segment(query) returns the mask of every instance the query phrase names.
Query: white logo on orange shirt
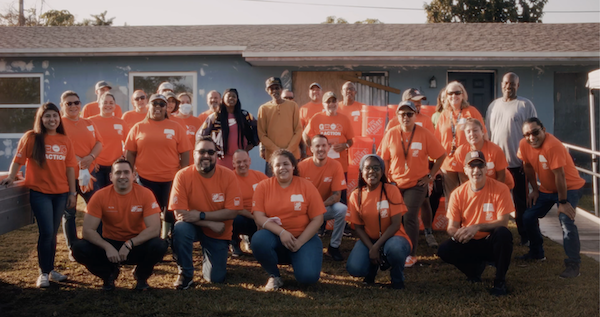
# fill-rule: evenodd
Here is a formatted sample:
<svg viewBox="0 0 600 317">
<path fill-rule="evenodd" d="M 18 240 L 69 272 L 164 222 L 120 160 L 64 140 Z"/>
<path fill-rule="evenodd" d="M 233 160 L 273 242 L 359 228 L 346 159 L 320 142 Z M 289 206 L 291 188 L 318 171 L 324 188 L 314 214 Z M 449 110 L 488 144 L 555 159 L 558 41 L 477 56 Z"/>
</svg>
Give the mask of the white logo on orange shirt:
<svg viewBox="0 0 600 317">
<path fill-rule="evenodd" d="M 494 162 L 487 162 L 487 166 L 488 172 L 487 170 L 487 175 L 491 175 L 490 176 L 494 174 L 494 170 L 495 166 Z"/>
<path fill-rule="evenodd" d="M 153 202 L 151 206 L 152 209 L 159 208 L 158 204 L 156 203 L 158 202 Z M 177 201 L 177 199 L 175 195 L 174 203 L 178 202 Z"/>
<path fill-rule="evenodd" d="M 325 177 L 323 181 L 324 182 L 332 182 L 333 178 L 332 180 L 332 177 Z"/>
<path fill-rule="evenodd" d="M 121 124 L 114 124 L 113 127 L 116 131 L 117 130 L 119 135 L 122 135 L 122 132 L 123 128 Z"/>
<path fill-rule="evenodd" d="M 225 198 L 223 193 L 215 193 L 217 194 L 212 194 L 212 201 L 215 202 L 224 202 Z"/>
<path fill-rule="evenodd" d="M 253 208 L 254 207 L 256 203 L 255 202 L 254 200 L 252 203 Z"/>
<path fill-rule="evenodd" d="M 377 209 L 379 210 L 381 217 L 381 218 L 385 218 L 389 216 L 389 202 L 386 200 L 384 200 L 380 202 L 377 202 Z"/>
<path fill-rule="evenodd" d="M 302 202 L 304 202 L 304 200 L 302 194 L 299 194 L 295 195 L 291 195 L 291 202 L 294 203 L 294 210 L 297 211 L 301 211 L 302 207 Z"/>
<path fill-rule="evenodd" d="M 539 158 L 539 160 L 542 164 L 542 168 L 545 169 L 549 169 L 547 162 L 548 164 L 548 162 L 546 158 L 542 155 L 540 153 Z"/>
<path fill-rule="evenodd" d="M 131 212 L 142 212 L 143 210 L 142 206 L 140 205 L 134 205 L 133 207 L 132 205 Z"/>
<path fill-rule="evenodd" d="M 172 139 L 175 134 L 175 131 L 172 129 L 164 129 L 164 134 L 166 135 L 167 139 Z"/>
<path fill-rule="evenodd" d="M 341 181 L 341 185 L 346 185 L 346 181 L 344 179 Z"/>
<path fill-rule="evenodd" d="M 351 114 L 351 115 L 354 119 L 355 122 L 357 122 L 361 114 L 360 111 L 353 111 Z"/>
<path fill-rule="evenodd" d="M 187 129 L 187 135 L 190 135 L 195 136 L 196 132 L 196 127 L 192 125 L 186 125 Z"/>
<path fill-rule="evenodd" d="M 47 160 L 65 160 L 67 152 L 67 147 L 64 145 L 46 145 L 46 153 L 45 155 Z"/>
<path fill-rule="evenodd" d="M 107 208 L 107 212 L 117 212 L 116 208 L 113 206 L 108 206 Z"/>
<path fill-rule="evenodd" d="M 415 122 L 415 124 L 420 126 L 421 128 L 423 125 L 423 123 L 421 122 Z"/>
<path fill-rule="evenodd" d="M 92 133 L 95 138 L 95 130 L 93 125 L 89 125 L 91 126 L 87 126 L 87 128 L 91 133 L 92 131 Z"/>
<path fill-rule="evenodd" d="M 256 187 L 257 187 L 258 183 L 252 185 L 253 191 L 255 191 Z"/>
<path fill-rule="evenodd" d="M 234 206 L 239 206 L 241 203 L 241 201 L 239 197 L 235 197 L 234 200 Z"/>
<path fill-rule="evenodd" d="M 495 210 L 495 209 L 492 203 L 484 203 L 483 207 L 483 211 L 485 214 L 485 220 L 488 221 L 493 221 L 493 214 Z"/>
</svg>

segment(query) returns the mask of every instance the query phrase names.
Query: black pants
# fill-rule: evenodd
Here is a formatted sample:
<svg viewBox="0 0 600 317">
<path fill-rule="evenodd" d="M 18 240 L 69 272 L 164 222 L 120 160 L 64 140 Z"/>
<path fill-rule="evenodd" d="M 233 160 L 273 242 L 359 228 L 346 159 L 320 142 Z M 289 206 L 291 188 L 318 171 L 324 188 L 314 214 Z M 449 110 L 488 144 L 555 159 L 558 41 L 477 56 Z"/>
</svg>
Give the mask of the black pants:
<svg viewBox="0 0 600 317">
<path fill-rule="evenodd" d="M 495 228 L 488 237 L 477 240 L 470 240 L 466 245 L 450 239 L 439 245 L 438 256 L 444 261 L 454 265 L 469 278 L 479 278 L 485 268 L 485 262 L 490 261 L 494 261 L 496 268 L 496 275 L 495 279 L 498 281 L 504 281 L 510 264 L 513 248 L 513 241 L 512 234 L 506 227 Z"/>
<path fill-rule="evenodd" d="M 110 179 L 110 174 L 112 166 L 107 166 L 99 165 L 99 168 L 95 175 L 96 179 L 96 184 L 98 185 L 97 189 L 101 189 L 112 184 L 112 182 Z"/>
<path fill-rule="evenodd" d="M 173 181 L 167 182 L 156 182 L 152 181 L 139 177 L 139 181 L 140 185 L 144 186 L 152 191 L 155 197 L 160 208 L 163 212 L 164 221 L 170 223 L 175 223 L 174 215 L 173 211 L 168 211 L 168 205 L 170 193 Z"/>
<path fill-rule="evenodd" d="M 431 206 L 432 212 L 432 223 L 435 218 L 436 213 L 439 206 L 440 200 L 442 196 L 443 198 L 443 183 L 442 176 L 443 175 L 439 174 L 435 176 L 433 183 L 433 188 L 432 192 L 429 196 L 428 198 Z"/>
<path fill-rule="evenodd" d="M 127 264 L 138 265 L 135 269 L 134 275 L 136 279 L 145 281 L 151 276 L 155 265 L 162 259 L 167 250 L 168 246 L 166 241 L 157 237 L 151 239 L 140 245 L 136 245 L 130 252 L 126 261 L 120 263 L 113 263 L 108 260 L 104 249 L 86 240 L 78 240 L 72 246 L 73 256 L 77 262 L 84 265 L 93 274 L 105 280 L 121 264 Z M 122 246 L 125 241 L 118 241 L 104 238 L 118 251 Z"/>
<path fill-rule="evenodd" d="M 518 167 L 514 168 L 507 168 L 513 177 L 515 185 L 512 191 L 512 195 L 515 206 L 515 219 L 518 231 L 521 238 L 521 243 L 524 244 L 529 241 L 526 231 L 523 224 L 523 214 L 527 208 L 526 201 L 528 193 L 528 185 L 526 177 L 524 173 L 523 167 Z"/>
</svg>

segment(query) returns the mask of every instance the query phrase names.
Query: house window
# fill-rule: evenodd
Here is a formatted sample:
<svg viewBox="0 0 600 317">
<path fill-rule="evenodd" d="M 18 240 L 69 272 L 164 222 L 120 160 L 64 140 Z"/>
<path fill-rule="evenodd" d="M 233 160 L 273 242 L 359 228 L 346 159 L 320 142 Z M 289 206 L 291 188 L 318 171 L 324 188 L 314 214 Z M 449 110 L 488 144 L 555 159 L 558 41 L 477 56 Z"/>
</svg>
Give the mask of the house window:
<svg viewBox="0 0 600 317">
<path fill-rule="evenodd" d="M 197 90 L 197 72 L 129 72 L 129 93 L 130 99 L 134 91 L 140 89 L 146 92 L 149 96 L 157 91 L 157 89 L 162 82 L 171 82 L 174 86 L 174 93 L 177 95 L 182 92 L 186 92 L 192 95 L 192 107 L 194 115 L 197 115 L 197 96 L 195 93 Z M 132 108 L 128 110 L 133 110 Z"/>
<path fill-rule="evenodd" d="M 20 138 L 24 132 L 32 129 L 36 111 L 42 103 L 43 89 L 43 74 L 0 74 L 0 138 Z"/>
</svg>

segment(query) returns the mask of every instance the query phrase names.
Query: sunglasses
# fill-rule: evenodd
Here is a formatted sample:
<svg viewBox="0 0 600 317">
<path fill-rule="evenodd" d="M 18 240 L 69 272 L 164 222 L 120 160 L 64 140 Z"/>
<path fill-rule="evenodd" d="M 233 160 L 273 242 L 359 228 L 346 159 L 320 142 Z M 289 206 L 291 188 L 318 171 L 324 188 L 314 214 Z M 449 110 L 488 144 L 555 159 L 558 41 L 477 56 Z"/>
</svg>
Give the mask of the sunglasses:
<svg viewBox="0 0 600 317">
<path fill-rule="evenodd" d="M 207 154 L 211 156 L 215 155 L 217 151 L 215 150 L 211 150 L 213 149 L 209 150 L 201 149 L 202 150 L 197 150 L 196 152 L 201 155 L 203 155 Z"/>
<path fill-rule="evenodd" d="M 287 97 L 283 97 L 283 99 L 290 100 L 295 100 L 293 99 L 295 98 L 291 97 L 285 96 Z"/>
<path fill-rule="evenodd" d="M 164 102 L 153 102 L 152 105 L 156 107 L 165 107 L 168 105 Z"/>
<path fill-rule="evenodd" d="M 136 101 L 145 100 L 146 98 L 146 96 L 140 96 L 133 99 Z"/>
<path fill-rule="evenodd" d="M 406 117 L 411 118 L 416 114 L 413 112 L 398 112 L 398 116 L 402 117 Z"/>
<path fill-rule="evenodd" d="M 473 161 L 468 164 L 470 168 L 477 168 L 481 169 L 485 167 L 487 165 L 484 162 L 480 161 Z"/>
<path fill-rule="evenodd" d="M 525 138 L 529 138 L 527 137 L 532 136 L 536 137 L 540 134 L 541 130 L 540 128 L 536 129 L 535 129 L 528 133 L 524 133 L 523 136 Z"/>
<path fill-rule="evenodd" d="M 447 95 L 461 95 L 462 93 L 462 91 L 458 90 L 460 91 L 455 91 L 447 92 Z"/>
<path fill-rule="evenodd" d="M 64 103 L 68 106 L 72 106 L 73 105 L 78 106 L 80 105 L 80 101 L 75 101 L 73 102 L 66 102 Z"/>
<path fill-rule="evenodd" d="M 364 170 L 368 172 L 368 171 L 379 172 L 381 171 L 381 167 L 377 165 L 373 166 L 366 166 L 365 165 Z"/>
</svg>

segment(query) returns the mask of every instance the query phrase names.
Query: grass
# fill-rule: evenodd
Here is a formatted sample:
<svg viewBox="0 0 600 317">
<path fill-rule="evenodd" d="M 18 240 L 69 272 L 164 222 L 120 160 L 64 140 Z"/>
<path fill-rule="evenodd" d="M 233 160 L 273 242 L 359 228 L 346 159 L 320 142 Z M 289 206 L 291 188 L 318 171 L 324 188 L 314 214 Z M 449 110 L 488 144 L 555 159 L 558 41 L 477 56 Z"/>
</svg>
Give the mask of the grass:
<svg viewBox="0 0 600 317">
<path fill-rule="evenodd" d="M 581 276 L 575 279 L 565 280 L 557 278 L 563 268 L 564 251 L 560 245 L 545 239 L 546 262 L 531 264 L 513 261 L 507 276 L 509 295 L 501 298 L 492 297 L 487 291 L 491 285 L 495 270 L 489 266 L 483 274 L 484 283 L 472 284 L 454 267 L 442 262 L 421 240 L 417 254 L 421 264 L 405 270 L 407 289 L 399 291 L 380 287 L 362 287 L 362 279 L 350 277 L 345 269 L 345 262 L 335 262 L 325 255 L 320 283 L 305 288 L 295 283 L 290 267 L 284 266 L 281 271 L 286 286 L 283 291 L 264 293 L 262 287 L 267 281 L 267 275 L 250 255 L 239 259 L 230 258 L 228 262 L 228 276 L 225 284 L 210 284 L 203 282 L 200 276 L 201 266 L 199 252 L 195 251 L 196 287 L 185 291 L 174 291 L 171 285 L 178 273 L 169 251 L 165 258 L 166 262 L 158 264 L 149 282 L 154 289 L 143 293 L 131 291 L 135 283 L 130 273 L 132 266 L 123 267 L 117 285 L 117 291 L 107 294 L 100 291 L 101 281 L 79 264 L 69 262 L 63 236 L 59 234 L 55 269 L 69 276 L 69 282 L 53 283 L 49 289 L 42 290 L 34 287 L 38 272 L 36 249 L 37 226 L 31 225 L 19 230 L 0 236 L 0 316 L 259 316 L 500 316 L 599 316 L 599 263 L 587 257 L 582 257 Z M 341 248 L 343 254 L 347 257 L 356 240 L 344 238 Z M 389 283 L 389 272 L 379 272 L 377 283 Z M 527 252 L 527 248 L 515 245 L 513 256 Z M 440 242 L 448 237 L 442 231 L 435 234 Z M 516 237 L 516 228 L 512 224 L 511 230 Z M 83 217 L 78 214 L 79 227 Z M 327 245 L 328 236 L 323 242 Z"/>
</svg>

